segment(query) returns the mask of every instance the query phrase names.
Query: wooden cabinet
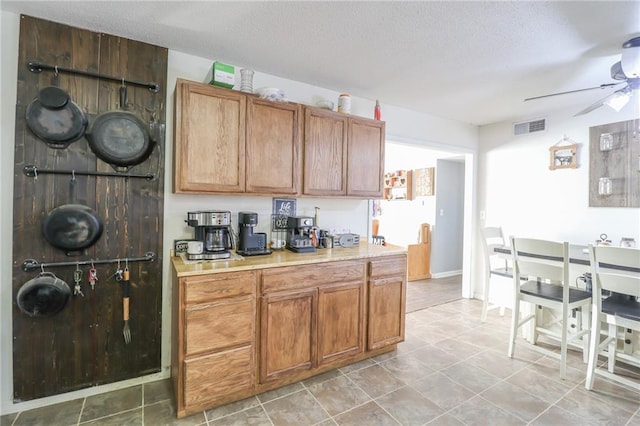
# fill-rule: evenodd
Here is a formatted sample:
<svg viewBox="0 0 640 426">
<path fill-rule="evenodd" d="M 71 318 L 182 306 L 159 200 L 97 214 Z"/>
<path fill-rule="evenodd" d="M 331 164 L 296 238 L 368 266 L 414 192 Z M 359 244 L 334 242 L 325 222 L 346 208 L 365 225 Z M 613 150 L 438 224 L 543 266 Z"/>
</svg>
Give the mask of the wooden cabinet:
<svg viewBox="0 0 640 426">
<path fill-rule="evenodd" d="M 260 383 L 285 378 L 301 370 L 312 370 L 323 364 L 352 357 L 364 352 L 364 314 L 365 262 L 346 261 L 327 264 L 274 269 L 263 271 L 260 326 Z"/>
<path fill-rule="evenodd" d="M 331 111 L 314 108 L 305 108 L 304 135 L 304 174 L 303 193 L 307 195 L 331 195 L 338 196 L 346 194 L 347 160 L 348 116 L 342 114 L 338 114 Z"/>
<path fill-rule="evenodd" d="M 172 375 L 176 392 L 177 413 L 179 417 L 195 411 L 241 398 L 253 394 L 255 378 L 256 300 L 256 272 L 239 272 L 187 277 L 178 279 L 174 276 L 174 303 L 176 307 L 173 320 L 174 343 L 172 354 Z"/>
<path fill-rule="evenodd" d="M 347 195 L 374 198 L 383 198 L 383 178 L 385 131 L 385 123 L 381 121 L 351 117 L 349 121 L 347 160 Z"/>
<path fill-rule="evenodd" d="M 304 108 L 301 104 L 263 100 L 253 95 L 200 83 L 178 79 L 175 93 L 174 178 L 173 191 L 177 193 L 249 193 L 271 195 L 349 196 L 367 198 L 381 198 L 383 188 L 382 175 L 384 160 L 385 122 L 337 113 L 312 107 Z"/>
<path fill-rule="evenodd" d="M 302 117 L 300 104 L 272 102 L 253 97 L 248 97 L 247 106 L 246 141 L 246 192 L 265 194 L 279 194 L 294 195 L 300 193 L 301 169 L 301 129 Z"/>
<path fill-rule="evenodd" d="M 407 263 L 405 254 L 395 254 L 391 256 L 372 257 L 361 255 L 316 263 L 261 267 L 254 263 L 247 267 L 252 270 L 233 272 L 202 271 L 200 275 L 178 276 L 175 259 L 173 273 L 172 359 L 171 372 L 179 417 L 245 398 L 355 362 L 393 350 L 404 337 L 404 310 Z"/>
<path fill-rule="evenodd" d="M 372 350 L 387 346 L 396 344 L 404 340 L 406 292 L 407 259 L 404 255 L 370 260 L 369 265 L 368 296 L 368 338 L 367 349 Z"/>
<path fill-rule="evenodd" d="M 317 290 L 315 288 L 287 294 L 267 295 L 261 298 L 261 328 L 260 351 L 260 379 L 261 383 L 301 370 L 308 370 L 315 366 L 316 318 Z"/>
<path fill-rule="evenodd" d="M 173 192 L 178 193 L 205 193 L 209 192 L 232 193 L 244 192 L 245 186 L 245 130 L 246 96 L 236 91 L 226 90 L 203 84 L 178 79 L 175 95 L 174 150 L 174 171 Z"/>
<path fill-rule="evenodd" d="M 174 193 L 247 193 L 292 195 L 299 193 L 301 177 L 301 106 L 297 104 L 271 102 L 236 91 L 178 79 L 176 90 L 174 152 Z"/>
<path fill-rule="evenodd" d="M 375 198 L 382 198 L 383 188 L 382 174 L 384 162 L 385 123 L 378 121 L 307 107 L 305 111 L 304 131 L 304 176 L 303 193 L 307 195 L 342 195 Z"/>
</svg>

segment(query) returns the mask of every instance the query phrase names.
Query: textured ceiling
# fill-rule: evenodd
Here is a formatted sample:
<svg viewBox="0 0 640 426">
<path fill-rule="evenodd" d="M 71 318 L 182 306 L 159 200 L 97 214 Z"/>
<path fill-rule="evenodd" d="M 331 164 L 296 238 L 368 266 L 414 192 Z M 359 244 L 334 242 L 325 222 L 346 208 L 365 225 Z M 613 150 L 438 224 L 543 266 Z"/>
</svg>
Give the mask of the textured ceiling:
<svg viewBox="0 0 640 426">
<path fill-rule="evenodd" d="M 640 1 L 500 2 L 222 2 L 206 1 L 190 2 L 146 1 L 124 2 L 100 1 L 16 1 L 0 2 L 2 9 L 163 46 L 179 51 L 338 91 L 429 114 L 479 125 L 541 117 L 558 109 L 573 108 L 577 112 L 616 89 L 601 89 L 527 102 L 522 101 L 528 97 L 595 86 L 611 82 L 609 67 L 620 59 L 621 43 L 640 34 Z"/>
</svg>

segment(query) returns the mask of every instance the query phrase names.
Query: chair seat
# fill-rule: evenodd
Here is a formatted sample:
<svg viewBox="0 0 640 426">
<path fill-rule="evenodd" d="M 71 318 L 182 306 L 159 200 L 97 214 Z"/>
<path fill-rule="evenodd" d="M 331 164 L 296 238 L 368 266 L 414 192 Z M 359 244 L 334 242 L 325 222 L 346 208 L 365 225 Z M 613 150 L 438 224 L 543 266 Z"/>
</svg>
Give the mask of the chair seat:
<svg viewBox="0 0 640 426">
<path fill-rule="evenodd" d="M 489 274 L 496 275 L 511 278 L 513 277 L 513 269 L 509 267 L 505 268 L 499 268 L 491 269 Z"/>
<path fill-rule="evenodd" d="M 628 295 L 615 294 L 602 301 L 602 312 L 606 314 L 613 315 L 623 318 L 635 321 L 640 321 L 640 303 L 635 298 Z"/>
<path fill-rule="evenodd" d="M 563 294 L 563 289 L 561 286 L 533 281 L 528 281 L 521 285 L 520 288 L 521 293 L 546 299 L 562 302 Z M 569 303 L 573 303 L 579 301 L 587 299 L 591 297 L 591 293 L 582 290 L 570 288 L 569 291 Z"/>
</svg>

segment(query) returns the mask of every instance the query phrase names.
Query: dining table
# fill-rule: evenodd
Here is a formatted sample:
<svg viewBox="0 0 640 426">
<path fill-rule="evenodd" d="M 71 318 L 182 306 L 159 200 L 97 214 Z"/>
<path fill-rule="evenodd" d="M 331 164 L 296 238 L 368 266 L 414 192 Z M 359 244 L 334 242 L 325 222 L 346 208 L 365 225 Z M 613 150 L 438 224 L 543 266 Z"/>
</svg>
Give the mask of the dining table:
<svg viewBox="0 0 640 426">
<path fill-rule="evenodd" d="M 581 280 L 578 278 L 583 278 L 585 273 L 591 273 L 589 250 L 587 245 L 569 244 L 569 265 L 570 283 L 575 283 L 575 287 L 580 287 L 584 284 L 582 289 L 586 289 L 586 279 Z M 625 330 L 624 347 L 623 351 L 626 353 L 633 353 L 640 345 L 640 336 L 635 336 L 631 331 Z M 625 271 L 640 274 L 640 267 L 628 267 L 620 265 L 600 263 L 601 268 Z M 503 246 L 495 247 L 493 251 L 501 257 L 507 259 L 511 259 L 512 255 L 511 247 L 507 245 Z M 524 336 L 531 344 L 535 340 L 533 327 L 525 327 L 524 332 Z M 552 256 L 543 256 L 530 254 L 530 256 L 552 260 L 559 260 L 559 258 Z M 519 252 L 520 256 L 527 256 L 527 253 Z M 580 281 L 581 285 L 577 285 Z M 525 312 L 530 311 L 525 309 Z"/>
</svg>

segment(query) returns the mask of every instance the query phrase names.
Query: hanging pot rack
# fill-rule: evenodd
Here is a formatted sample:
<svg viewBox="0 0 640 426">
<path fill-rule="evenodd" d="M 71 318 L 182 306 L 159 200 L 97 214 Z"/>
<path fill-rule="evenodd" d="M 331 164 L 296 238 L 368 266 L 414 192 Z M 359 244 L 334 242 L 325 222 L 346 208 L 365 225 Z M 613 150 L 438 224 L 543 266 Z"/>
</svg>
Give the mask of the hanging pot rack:
<svg viewBox="0 0 640 426">
<path fill-rule="evenodd" d="M 23 172 L 26 176 L 35 178 L 36 180 L 39 174 L 53 174 L 60 175 L 83 176 L 95 176 L 112 177 L 135 178 L 141 178 L 149 180 L 155 180 L 156 175 L 152 173 L 144 174 L 134 174 L 110 172 L 87 171 L 69 170 L 61 170 L 41 169 L 34 165 L 25 165 L 23 168 Z"/>
<path fill-rule="evenodd" d="M 154 262 L 156 258 L 155 252 L 147 252 L 144 256 L 127 258 L 116 258 L 99 260 L 93 259 L 82 261 L 56 262 L 50 263 L 40 263 L 34 259 L 28 259 L 22 262 L 22 269 L 26 272 L 32 271 L 37 269 L 41 269 L 54 267 L 73 266 L 80 266 L 102 264 L 111 264 L 121 262 Z"/>
<path fill-rule="evenodd" d="M 44 64 L 36 61 L 29 61 L 27 65 L 30 71 L 36 73 L 44 71 L 54 71 L 56 74 L 62 72 L 80 75 L 117 82 L 121 84 L 126 84 L 144 87 L 148 88 L 153 93 L 158 93 L 160 89 L 159 84 L 152 82 L 142 82 L 128 79 L 121 77 L 115 77 L 93 72 L 63 67 L 55 65 Z"/>
</svg>

